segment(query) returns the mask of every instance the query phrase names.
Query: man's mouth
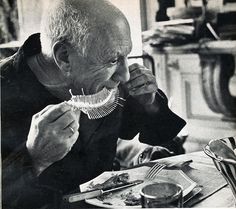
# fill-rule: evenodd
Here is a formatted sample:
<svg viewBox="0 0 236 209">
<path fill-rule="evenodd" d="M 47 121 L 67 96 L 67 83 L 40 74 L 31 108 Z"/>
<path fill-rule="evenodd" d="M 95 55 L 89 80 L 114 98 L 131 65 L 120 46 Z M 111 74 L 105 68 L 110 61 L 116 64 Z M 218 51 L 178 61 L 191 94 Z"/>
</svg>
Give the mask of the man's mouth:
<svg viewBox="0 0 236 209">
<path fill-rule="evenodd" d="M 73 107 L 78 109 L 88 115 L 89 119 L 97 119 L 103 117 L 104 117 L 112 112 L 116 107 L 119 103 L 118 102 L 118 98 L 119 92 L 118 88 L 114 88 L 110 90 L 105 87 L 102 90 L 97 93 L 89 95 L 73 95 L 71 88 L 69 91 L 71 95 L 71 99 L 66 102 Z"/>
</svg>

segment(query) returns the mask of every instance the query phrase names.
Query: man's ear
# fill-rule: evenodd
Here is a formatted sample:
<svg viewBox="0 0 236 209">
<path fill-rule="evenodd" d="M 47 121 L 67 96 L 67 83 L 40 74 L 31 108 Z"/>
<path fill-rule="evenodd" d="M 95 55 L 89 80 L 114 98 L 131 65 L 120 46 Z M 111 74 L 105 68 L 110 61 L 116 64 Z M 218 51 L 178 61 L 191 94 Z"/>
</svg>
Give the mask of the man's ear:
<svg viewBox="0 0 236 209">
<path fill-rule="evenodd" d="M 53 45 L 52 52 L 53 50 L 53 57 L 56 64 L 59 67 L 63 74 L 67 75 L 68 76 L 70 74 L 71 70 L 71 66 L 69 58 L 69 46 L 65 43 L 58 41 Z"/>
</svg>

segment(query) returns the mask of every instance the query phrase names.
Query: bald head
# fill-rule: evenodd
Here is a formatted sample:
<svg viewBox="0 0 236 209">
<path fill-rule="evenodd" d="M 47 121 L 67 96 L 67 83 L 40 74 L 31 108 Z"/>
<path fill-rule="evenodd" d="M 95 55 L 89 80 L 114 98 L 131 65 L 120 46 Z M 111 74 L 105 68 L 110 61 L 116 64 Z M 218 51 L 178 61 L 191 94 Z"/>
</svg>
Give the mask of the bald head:
<svg viewBox="0 0 236 209">
<path fill-rule="evenodd" d="M 97 40 L 98 35 L 102 36 L 104 32 L 105 33 L 109 33 L 111 37 L 114 34 L 123 30 L 126 32 L 125 34 L 129 35 L 130 32 L 128 23 L 125 17 L 121 11 L 107 1 L 103 0 L 55 0 L 50 2 L 43 16 L 41 27 L 41 36 L 42 52 L 49 57 L 52 57 L 52 48 L 54 44 L 58 41 L 65 41 L 77 50 L 81 55 L 86 56 L 89 47 L 96 37 Z"/>
<path fill-rule="evenodd" d="M 91 22 L 91 24 L 97 24 L 101 22 L 104 23 L 110 22 L 110 23 L 115 21 L 117 18 L 121 18 L 124 20 L 126 20 L 122 12 L 108 1 L 104 0 L 71 0 L 67 1 L 65 0 L 61 0 L 66 2 L 66 4 L 70 5 L 76 10 L 81 13 L 88 18 Z"/>
</svg>

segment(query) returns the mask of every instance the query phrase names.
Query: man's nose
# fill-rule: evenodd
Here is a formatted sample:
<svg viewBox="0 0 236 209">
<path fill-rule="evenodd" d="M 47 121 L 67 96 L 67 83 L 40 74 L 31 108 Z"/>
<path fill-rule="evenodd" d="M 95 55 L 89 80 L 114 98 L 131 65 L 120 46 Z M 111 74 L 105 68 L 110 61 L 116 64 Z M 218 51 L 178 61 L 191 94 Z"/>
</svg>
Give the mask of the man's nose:
<svg viewBox="0 0 236 209">
<path fill-rule="evenodd" d="M 122 83 L 126 83 L 130 78 L 130 75 L 128 65 L 127 59 L 125 58 L 119 65 L 117 69 L 116 76 L 116 78 L 114 78 Z"/>
</svg>

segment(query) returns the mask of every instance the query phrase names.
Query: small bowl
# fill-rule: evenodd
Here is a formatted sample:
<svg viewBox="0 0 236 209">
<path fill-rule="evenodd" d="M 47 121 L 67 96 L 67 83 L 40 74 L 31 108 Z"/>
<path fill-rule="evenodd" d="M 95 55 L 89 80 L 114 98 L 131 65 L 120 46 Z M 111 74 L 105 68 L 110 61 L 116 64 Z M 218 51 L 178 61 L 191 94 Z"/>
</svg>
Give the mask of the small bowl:
<svg viewBox="0 0 236 209">
<path fill-rule="evenodd" d="M 160 183 L 155 183 L 147 185 L 141 189 L 140 193 L 141 197 L 141 204 L 143 208 L 182 208 L 183 206 L 183 189 L 180 185 L 167 182 L 162 182 Z"/>
</svg>

